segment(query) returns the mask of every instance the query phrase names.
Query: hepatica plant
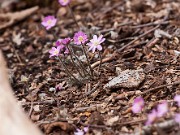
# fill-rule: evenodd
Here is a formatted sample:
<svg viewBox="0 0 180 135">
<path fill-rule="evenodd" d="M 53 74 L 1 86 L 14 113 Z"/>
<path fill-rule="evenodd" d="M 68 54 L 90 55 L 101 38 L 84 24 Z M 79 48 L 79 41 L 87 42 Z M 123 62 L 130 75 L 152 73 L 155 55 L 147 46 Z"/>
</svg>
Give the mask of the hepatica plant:
<svg viewBox="0 0 180 135">
<path fill-rule="evenodd" d="M 102 35 L 94 35 L 90 37 L 84 32 L 79 29 L 81 28 L 79 25 L 76 20 L 73 12 L 71 9 L 70 4 L 71 0 L 58 0 L 58 1 L 61 6 L 65 6 L 70 9 L 72 17 L 79 30 L 80 31 L 74 32 L 74 36 L 70 37 L 62 38 L 57 39 L 54 46 L 49 50 L 49 57 L 57 59 L 60 62 L 69 78 L 70 79 L 79 84 L 82 84 L 87 82 L 85 81 L 93 80 L 98 77 L 99 77 L 100 73 L 99 70 L 101 66 L 102 60 L 100 50 L 101 52 L 103 48 L 102 45 L 104 43 L 105 39 Z M 43 18 L 41 25 L 42 24 L 45 28 L 47 30 L 48 30 L 55 26 L 57 22 L 57 20 L 54 16 L 50 15 Z M 91 66 L 91 63 L 90 58 L 88 54 L 89 52 L 94 53 L 98 52 L 98 55 L 100 59 L 100 63 L 99 67 L 98 72 L 95 72 Z M 80 59 L 80 58 L 77 54 L 75 48 L 79 48 L 81 50 L 82 54 L 85 58 L 85 60 Z M 67 65 L 67 61 L 70 62 L 74 70 L 70 70 Z M 73 74 L 75 73 L 75 70 L 77 74 Z M 93 38 L 91 39 L 88 38 Z"/>
</svg>

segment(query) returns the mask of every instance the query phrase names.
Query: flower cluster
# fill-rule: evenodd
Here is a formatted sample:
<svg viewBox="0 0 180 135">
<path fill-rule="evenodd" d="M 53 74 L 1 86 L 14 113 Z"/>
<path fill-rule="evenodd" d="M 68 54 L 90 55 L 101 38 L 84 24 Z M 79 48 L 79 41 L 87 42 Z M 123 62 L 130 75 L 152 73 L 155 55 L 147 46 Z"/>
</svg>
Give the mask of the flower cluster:
<svg viewBox="0 0 180 135">
<path fill-rule="evenodd" d="M 89 46 L 89 49 L 88 50 L 93 52 L 94 53 L 96 49 L 99 51 L 103 50 L 101 45 L 105 40 L 105 38 L 103 38 L 103 35 L 100 35 L 99 37 L 96 35 L 93 36 L 93 40 L 92 38 L 89 43 L 87 43 L 88 39 L 86 34 L 84 32 L 80 31 L 75 33 L 73 39 L 69 38 L 70 37 L 66 38 L 57 40 L 55 44 L 56 44 L 56 47 L 52 47 L 52 49 L 48 52 L 50 53 L 50 57 L 54 56 L 58 56 L 62 54 L 68 54 L 69 52 L 68 48 L 67 47 L 71 42 L 72 40 L 74 44 L 74 45 L 78 45 L 87 44 L 85 45 Z"/>
<path fill-rule="evenodd" d="M 165 101 L 162 103 L 158 104 L 157 109 L 158 110 L 153 109 L 151 113 L 148 114 L 148 118 L 146 124 L 147 125 L 149 125 L 153 123 L 156 119 L 161 117 L 165 115 L 168 111 L 168 105 L 166 101 Z"/>
<path fill-rule="evenodd" d="M 164 101 L 157 105 L 157 108 L 153 109 L 147 116 L 147 118 L 146 125 L 150 125 L 157 119 L 162 117 L 167 114 L 169 110 L 167 101 Z M 135 98 L 133 103 L 132 106 L 132 112 L 135 113 L 140 113 L 144 106 L 144 99 L 142 97 L 139 97 Z M 180 124 L 180 113 L 178 113 L 174 115 L 174 120 L 178 123 Z M 177 104 L 180 108 L 180 95 L 176 95 L 174 98 L 174 101 L 178 103 Z"/>
<path fill-rule="evenodd" d="M 82 80 L 81 82 L 75 75 L 74 77 L 74 73 L 69 70 L 66 65 L 65 61 L 61 59 L 62 58 L 58 56 L 64 56 L 68 54 L 69 54 L 71 63 L 76 69 L 79 75 L 83 78 L 87 80 L 86 78 L 93 79 L 94 77 L 93 69 L 92 68 L 90 64 L 90 60 L 87 54 L 88 53 L 86 47 L 90 47 L 88 49 L 88 51 L 92 51 L 94 54 L 96 50 L 100 51 L 102 50 L 102 46 L 100 45 L 105 41 L 105 37 L 104 39 L 102 34 L 98 37 L 97 35 L 94 35 L 92 39 L 87 44 L 88 40 L 88 36 L 84 33 L 85 32 L 79 31 L 75 33 L 73 38 L 69 38 L 59 39 L 55 42 L 55 46 L 52 47 L 50 51 L 49 49 L 50 57 L 54 57 L 58 58 L 64 68 L 65 68 L 66 74 L 72 79 L 79 83 L 77 84 L 82 84 Z M 48 30 L 53 27 L 54 27 L 57 21 L 57 19 L 53 16 L 48 16 L 44 18 L 41 24 Z M 87 63 L 88 68 L 84 66 L 82 62 L 74 52 L 73 45 L 78 46 L 81 48 L 81 49 L 85 57 L 86 57 Z M 71 0 L 58 0 L 59 3 L 63 6 L 68 6 L 68 7 L 70 10 L 73 18 L 78 27 L 80 28 L 71 9 L 69 4 Z M 100 61 L 101 59 L 100 53 L 99 52 Z"/>
</svg>

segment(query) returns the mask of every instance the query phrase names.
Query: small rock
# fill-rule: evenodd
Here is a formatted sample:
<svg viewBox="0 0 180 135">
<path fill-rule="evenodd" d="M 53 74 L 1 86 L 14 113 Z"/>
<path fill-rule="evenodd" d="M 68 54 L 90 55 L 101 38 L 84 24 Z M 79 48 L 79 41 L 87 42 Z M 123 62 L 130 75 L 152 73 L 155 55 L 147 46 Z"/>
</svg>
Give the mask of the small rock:
<svg viewBox="0 0 180 135">
<path fill-rule="evenodd" d="M 104 87 L 105 88 L 111 89 L 116 88 L 124 87 L 125 88 L 131 88 L 138 87 L 141 82 L 145 79 L 145 72 L 144 74 L 143 69 L 135 70 L 131 70 L 127 69 L 129 70 L 122 71 L 119 75 L 108 82 Z"/>
<path fill-rule="evenodd" d="M 52 87 L 48 89 L 50 90 L 48 91 L 52 92 L 56 91 L 56 89 Z"/>
</svg>

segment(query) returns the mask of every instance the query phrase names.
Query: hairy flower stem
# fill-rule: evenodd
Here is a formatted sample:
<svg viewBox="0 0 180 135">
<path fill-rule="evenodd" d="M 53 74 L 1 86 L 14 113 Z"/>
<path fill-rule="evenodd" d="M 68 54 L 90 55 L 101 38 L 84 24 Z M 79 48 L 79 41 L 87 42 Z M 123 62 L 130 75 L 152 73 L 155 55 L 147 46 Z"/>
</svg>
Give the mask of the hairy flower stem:
<svg viewBox="0 0 180 135">
<path fill-rule="evenodd" d="M 91 75 L 86 69 L 84 65 L 80 59 L 79 61 L 79 59 L 74 52 L 72 48 L 71 51 L 73 55 L 76 59 L 78 61 L 79 65 L 82 70 L 84 74 L 84 75 L 88 75 L 92 80 L 93 78 L 91 76 Z"/>
<path fill-rule="evenodd" d="M 81 84 L 83 83 L 79 81 L 68 69 L 62 60 L 58 57 L 58 59 L 62 64 L 64 68 L 66 73 L 70 76 L 73 77 L 74 80 L 80 84 Z"/>
<path fill-rule="evenodd" d="M 85 48 L 86 47 L 82 44 L 81 43 L 82 48 L 87 60 L 90 71 L 92 79 L 93 77 L 94 79 L 93 71 L 92 67 L 91 67 L 89 58 L 88 58 Z"/>
<path fill-rule="evenodd" d="M 73 59 L 72 52 L 69 47 L 69 45 L 67 45 L 67 47 L 70 52 L 70 58 L 73 64 L 73 65 L 76 69 L 81 77 L 84 78 L 82 74 L 79 69 L 79 66 L 76 64 L 75 63 Z M 81 70 L 83 71 L 81 67 L 80 65 Z"/>
<path fill-rule="evenodd" d="M 71 50 L 73 54 L 77 60 L 79 64 L 82 69 L 83 72 L 86 76 L 86 72 L 88 74 L 91 79 L 92 79 L 91 75 L 90 74 L 85 68 L 81 60 L 79 60 L 79 59 L 75 54 L 73 51 L 74 50 Z"/>
<path fill-rule="evenodd" d="M 69 9 L 72 17 L 78 28 L 80 29 L 80 27 L 78 23 L 72 10 L 69 4 L 67 6 Z"/>
<path fill-rule="evenodd" d="M 100 71 L 102 63 L 102 57 L 100 51 L 99 52 L 100 63 L 98 69 L 99 78 L 101 76 L 101 72 Z"/>
</svg>

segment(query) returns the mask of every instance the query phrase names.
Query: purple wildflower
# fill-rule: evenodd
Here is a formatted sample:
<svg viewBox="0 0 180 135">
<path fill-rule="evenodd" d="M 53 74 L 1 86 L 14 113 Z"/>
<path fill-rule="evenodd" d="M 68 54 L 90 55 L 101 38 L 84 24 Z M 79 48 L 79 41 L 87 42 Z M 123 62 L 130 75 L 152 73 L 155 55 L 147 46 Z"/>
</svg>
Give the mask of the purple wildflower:
<svg viewBox="0 0 180 135">
<path fill-rule="evenodd" d="M 76 33 L 75 34 L 73 38 L 74 40 L 74 44 L 79 45 L 86 43 L 88 41 L 87 36 L 84 32 L 80 31 Z"/>
<path fill-rule="evenodd" d="M 157 113 L 155 109 L 153 109 L 151 113 L 149 113 L 147 117 L 148 117 L 146 123 L 147 126 L 152 124 L 156 119 L 157 117 Z"/>
<path fill-rule="evenodd" d="M 84 135 L 84 132 L 82 130 L 78 129 L 75 129 L 78 131 L 74 132 L 74 135 Z"/>
<path fill-rule="evenodd" d="M 142 109 L 144 106 L 144 99 L 142 97 L 139 97 L 135 98 L 133 103 L 132 108 L 133 113 L 139 113 Z"/>
<path fill-rule="evenodd" d="M 89 52 L 91 49 L 93 53 L 94 53 L 96 49 L 100 51 L 102 50 L 101 42 L 102 44 L 105 40 L 105 38 L 103 38 L 103 35 L 100 35 L 98 38 L 96 34 L 95 36 L 94 34 L 93 39 L 91 39 L 89 43 L 86 44 L 89 46 Z"/>
<path fill-rule="evenodd" d="M 180 124 L 180 113 L 176 114 L 175 115 L 174 120 L 178 123 Z"/>
<path fill-rule="evenodd" d="M 67 6 L 70 2 L 72 0 L 58 0 L 59 3 L 63 6 Z"/>
<path fill-rule="evenodd" d="M 177 102 L 179 107 L 180 107 L 180 95 L 176 95 L 174 98 L 175 101 Z"/>
<path fill-rule="evenodd" d="M 61 40 L 62 44 L 67 45 L 71 42 L 71 38 L 67 37 L 69 38 L 67 38 L 62 39 L 62 42 Z"/>
<path fill-rule="evenodd" d="M 60 48 L 60 53 L 67 54 L 69 54 L 69 51 L 66 45 L 70 43 L 71 39 L 70 38 L 66 38 L 64 39 L 60 39 L 56 41 L 55 45 Z"/>
<path fill-rule="evenodd" d="M 48 52 L 50 53 L 50 57 L 57 56 L 59 56 L 60 51 L 60 47 L 58 45 L 57 49 L 56 47 L 52 47 L 52 49 Z"/>
<path fill-rule="evenodd" d="M 157 117 L 161 117 L 167 113 L 168 111 L 168 104 L 165 100 L 164 102 L 158 105 L 157 108 Z"/>
<path fill-rule="evenodd" d="M 77 132 L 74 132 L 74 135 L 84 135 L 84 133 L 87 133 L 89 129 L 89 127 L 84 127 L 83 130 L 77 129 L 76 128 Z"/>
<path fill-rule="evenodd" d="M 65 47 L 63 43 L 62 45 L 62 39 L 58 39 L 55 43 L 55 44 L 58 48 L 59 45 L 60 49 L 61 49 Z"/>
<path fill-rule="evenodd" d="M 61 84 L 59 84 L 55 86 L 55 89 L 58 91 L 62 90 L 63 88 Z"/>
<path fill-rule="evenodd" d="M 57 21 L 57 19 L 53 16 L 48 16 L 44 18 L 41 24 L 47 29 L 45 30 L 48 30 L 54 26 L 55 26 L 55 25 Z"/>
<path fill-rule="evenodd" d="M 85 133 L 88 132 L 89 128 L 90 127 L 84 127 L 83 129 Z"/>
</svg>

